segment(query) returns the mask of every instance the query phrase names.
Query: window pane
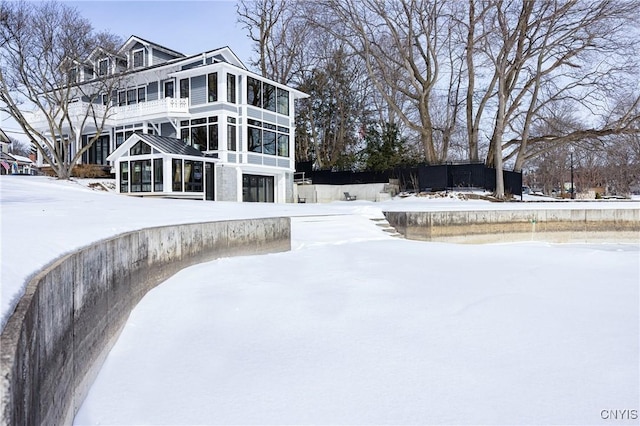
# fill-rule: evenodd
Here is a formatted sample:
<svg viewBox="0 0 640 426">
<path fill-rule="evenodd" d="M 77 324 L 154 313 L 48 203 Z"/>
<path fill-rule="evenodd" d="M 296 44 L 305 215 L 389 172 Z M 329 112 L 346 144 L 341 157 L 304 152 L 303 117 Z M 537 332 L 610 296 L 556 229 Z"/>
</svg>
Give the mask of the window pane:
<svg viewBox="0 0 640 426">
<path fill-rule="evenodd" d="M 206 126 L 200 126 L 196 127 L 192 127 L 191 132 L 191 143 L 193 147 L 201 151 L 205 151 L 207 148 L 207 130 Z"/>
<path fill-rule="evenodd" d="M 182 192 L 182 160 L 178 159 L 172 159 L 172 190 L 176 192 Z"/>
<path fill-rule="evenodd" d="M 141 160 L 142 166 L 142 192 L 151 192 L 152 173 L 151 160 Z"/>
<path fill-rule="evenodd" d="M 165 82 L 165 92 L 164 96 L 167 97 L 174 97 L 174 85 L 173 81 L 168 81 L 170 82 Z"/>
<path fill-rule="evenodd" d="M 144 66 L 144 52 L 141 50 L 133 52 L 133 66 L 136 67 L 140 67 Z"/>
<path fill-rule="evenodd" d="M 236 76 L 232 74 L 227 74 L 227 101 L 232 103 L 236 103 Z"/>
<path fill-rule="evenodd" d="M 186 144 L 190 144 L 190 132 L 189 128 L 182 128 L 181 131 L 181 138 L 182 142 Z"/>
<path fill-rule="evenodd" d="M 203 192 L 203 162 L 186 160 L 184 162 L 184 170 L 185 192 Z"/>
<path fill-rule="evenodd" d="M 265 130 L 263 133 L 263 138 L 264 154 L 272 155 L 276 155 L 276 134 L 277 133 Z"/>
<path fill-rule="evenodd" d="M 131 179 L 131 192 L 142 192 L 142 171 L 143 165 L 141 161 L 132 161 L 131 164 L 132 168 Z"/>
<path fill-rule="evenodd" d="M 154 192 L 163 192 L 163 159 L 154 159 Z"/>
<path fill-rule="evenodd" d="M 127 104 L 136 104 L 137 100 L 137 93 L 136 89 L 130 89 L 128 90 L 127 91 Z"/>
<path fill-rule="evenodd" d="M 121 106 L 126 105 L 126 93 L 125 91 L 121 91 L 119 92 L 118 93 L 118 105 Z"/>
<path fill-rule="evenodd" d="M 261 82 L 258 80 L 248 76 L 247 81 L 247 104 L 255 106 L 262 107 L 261 88 Z"/>
<path fill-rule="evenodd" d="M 217 73 L 210 73 L 212 74 L 208 74 L 208 102 L 216 102 L 217 100 Z"/>
<path fill-rule="evenodd" d="M 143 86 L 142 88 L 138 88 L 138 102 L 145 102 L 146 100 L 146 90 Z"/>
<path fill-rule="evenodd" d="M 228 124 L 227 127 L 227 149 L 231 151 L 236 151 L 236 126 Z"/>
<path fill-rule="evenodd" d="M 189 79 L 181 79 L 180 82 L 180 98 L 188 98 L 189 96 Z"/>
<path fill-rule="evenodd" d="M 285 90 L 279 88 L 277 89 L 278 99 L 277 112 L 281 114 L 288 115 L 289 115 L 289 92 Z"/>
<path fill-rule="evenodd" d="M 263 82 L 263 108 L 272 111 L 276 112 L 276 90 L 275 86 Z"/>
<path fill-rule="evenodd" d="M 120 192 L 124 193 L 128 192 L 129 176 L 129 162 L 121 162 L 120 165 Z"/>
<path fill-rule="evenodd" d="M 289 136 L 284 134 L 279 134 L 278 137 L 278 155 L 281 156 L 285 157 L 289 157 Z"/>
<path fill-rule="evenodd" d="M 210 124 L 209 127 L 208 150 L 218 150 L 218 125 L 216 124 Z"/>
<path fill-rule="evenodd" d="M 262 134 L 262 130 L 257 128 L 249 127 L 248 130 L 248 151 L 253 152 L 262 153 L 262 142 L 261 138 Z"/>
</svg>

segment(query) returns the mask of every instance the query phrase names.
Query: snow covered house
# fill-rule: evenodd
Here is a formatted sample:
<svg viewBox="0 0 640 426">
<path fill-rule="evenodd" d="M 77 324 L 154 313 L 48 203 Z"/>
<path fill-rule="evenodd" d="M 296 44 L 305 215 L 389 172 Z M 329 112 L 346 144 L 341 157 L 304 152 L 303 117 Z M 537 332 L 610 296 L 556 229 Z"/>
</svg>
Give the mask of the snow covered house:
<svg viewBox="0 0 640 426">
<path fill-rule="evenodd" d="M 105 104 L 109 106 L 104 129 L 95 143 L 82 157 L 82 163 L 111 166 L 116 176 L 118 190 L 122 193 L 140 196 L 163 196 L 231 201 L 292 202 L 295 161 L 295 121 L 294 100 L 308 95 L 250 72 L 228 47 L 188 56 L 133 35 L 123 45 L 114 56 L 97 48 L 76 71 L 75 81 L 88 81 L 112 73 L 126 74 L 121 87 L 111 93 L 102 94 L 99 101 L 89 104 L 80 99 L 71 107 L 85 110 L 91 106 L 97 115 Z M 76 152 L 97 134 L 88 127 L 72 148 Z"/>
</svg>

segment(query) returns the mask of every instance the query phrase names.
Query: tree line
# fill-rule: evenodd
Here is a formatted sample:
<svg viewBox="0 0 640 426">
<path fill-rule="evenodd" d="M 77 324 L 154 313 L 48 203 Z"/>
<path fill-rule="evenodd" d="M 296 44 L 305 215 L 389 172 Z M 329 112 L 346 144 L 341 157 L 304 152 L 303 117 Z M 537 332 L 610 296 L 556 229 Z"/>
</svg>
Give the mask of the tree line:
<svg viewBox="0 0 640 426">
<path fill-rule="evenodd" d="M 416 162 L 438 164 L 449 161 L 483 162 L 497 169 L 497 196 L 504 196 L 501 171 L 505 167 L 515 171 L 545 168 L 549 158 L 561 160 L 570 149 L 575 152 L 576 167 L 606 169 L 613 162 L 625 162 L 637 180 L 640 156 L 637 148 L 640 116 L 638 3 L 632 0 L 552 1 L 502 0 L 435 1 L 431 0 L 255 0 L 242 0 L 238 7 L 239 21 L 244 24 L 254 42 L 255 52 L 251 65 L 266 77 L 294 86 L 312 96 L 299 102 L 296 156 L 298 161 L 312 161 L 319 169 L 380 169 Z"/>
</svg>

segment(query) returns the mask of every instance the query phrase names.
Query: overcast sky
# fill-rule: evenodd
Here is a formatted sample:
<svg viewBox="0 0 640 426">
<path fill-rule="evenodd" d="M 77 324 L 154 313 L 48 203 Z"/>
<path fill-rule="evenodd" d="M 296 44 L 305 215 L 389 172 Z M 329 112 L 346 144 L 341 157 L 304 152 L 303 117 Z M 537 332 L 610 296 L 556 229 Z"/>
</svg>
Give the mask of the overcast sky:
<svg viewBox="0 0 640 426">
<path fill-rule="evenodd" d="M 77 8 L 82 16 L 88 19 L 96 30 L 105 30 L 120 36 L 125 40 L 132 35 L 154 42 L 187 55 L 195 54 L 225 46 L 229 47 L 249 69 L 249 60 L 252 55 L 252 44 L 245 29 L 237 22 L 236 1 L 232 0 L 188 1 L 121 1 L 65 1 L 64 3 Z M 3 114 L 0 118 L 0 126 L 12 137 L 25 140 L 27 138 L 15 133 L 19 128 L 15 121 Z"/>
</svg>

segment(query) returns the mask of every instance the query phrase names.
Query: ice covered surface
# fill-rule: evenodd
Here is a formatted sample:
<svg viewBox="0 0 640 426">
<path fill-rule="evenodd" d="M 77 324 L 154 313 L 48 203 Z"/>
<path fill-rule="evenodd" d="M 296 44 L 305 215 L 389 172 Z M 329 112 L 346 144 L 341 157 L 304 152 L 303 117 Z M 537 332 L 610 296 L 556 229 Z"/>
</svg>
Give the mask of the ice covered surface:
<svg viewBox="0 0 640 426">
<path fill-rule="evenodd" d="M 149 293 L 136 308 L 75 420 L 76 424 L 462 424 L 601 424 L 601 410 L 638 409 L 640 247 L 632 244 L 562 245 L 523 243 L 474 246 L 406 241 L 392 238 L 370 219 L 382 217 L 381 210 L 431 209 L 578 208 L 584 204 L 591 208 L 639 208 L 640 203 L 495 203 L 411 197 L 377 204 L 364 201 L 293 205 L 248 204 L 135 198 L 89 190 L 81 184 L 42 177 L 0 177 L 2 314 L 3 324 L 29 275 L 62 254 L 109 236 L 147 226 L 249 217 L 292 216 L 292 252 L 224 259 L 188 268 Z"/>
</svg>

